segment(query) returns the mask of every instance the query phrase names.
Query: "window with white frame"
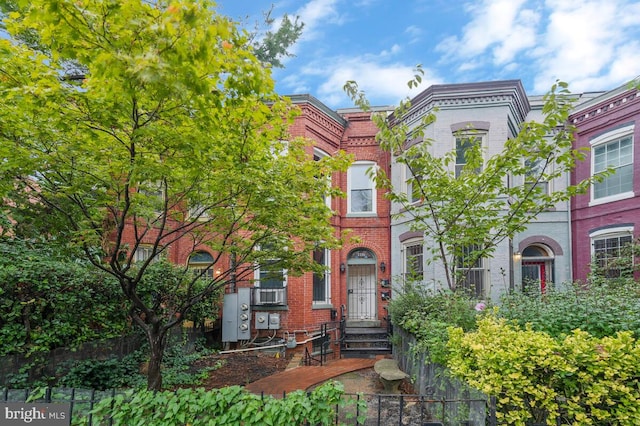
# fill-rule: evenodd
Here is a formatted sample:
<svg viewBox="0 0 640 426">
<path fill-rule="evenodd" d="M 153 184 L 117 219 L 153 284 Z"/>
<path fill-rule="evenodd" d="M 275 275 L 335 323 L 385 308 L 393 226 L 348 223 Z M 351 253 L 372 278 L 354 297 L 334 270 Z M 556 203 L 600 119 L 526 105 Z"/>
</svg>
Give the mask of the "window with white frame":
<svg viewBox="0 0 640 426">
<path fill-rule="evenodd" d="M 481 133 L 458 134 L 455 138 L 456 159 L 455 168 L 455 177 L 460 177 L 468 162 L 471 148 L 478 146 L 482 148 L 485 135 Z M 482 171 L 482 167 L 474 169 L 473 173 L 479 173 Z M 482 155 L 481 150 L 478 155 Z"/>
<path fill-rule="evenodd" d="M 315 161 L 319 161 L 326 157 L 330 156 L 325 152 L 319 149 L 315 148 L 314 147 L 313 156 L 313 160 Z M 324 198 L 325 201 L 325 205 L 329 208 L 331 208 L 331 196 L 327 193 Z M 331 176 L 327 176 L 323 178 L 326 179 L 327 188 L 329 189 L 331 186 Z"/>
<path fill-rule="evenodd" d="M 165 185 L 160 181 L 156 182 L 144 182 L 137 188 L 137 192 L 145 196 L 142 201 L 144 205 L 152 209 L 154 215 L 161 215 L 165 209 Z"/>
<path fill-rule="evenodd" d="M 486 273 L 485 268 L 485 259 L 477 253 L 483 249 L 480 245 L 472 245 L 463 248 L 461 256 L 457 260 L 457 267 L 456 269 L 457 277 L 459 277 L 458 284 L 470 292 L 468 293 L 478 298 L 484 297 L 485 277 Z"/>
<path fill-rule="evenodd" d="M 611 131 L 591 141 L 592 151 L 592 175 L 596 176 L 609 170 L 613 172 L 609 175 L 604 177 L 601 182 L 595 182 L 592 187 L 592 201 L 612 201 L 633 195 L 633 125 Z"/>
<path fill-rule="evenodd" d="M 623 227 L 604 230 L 591 234 L 593 261 L 593 271 L 596 275 L 608 278 L 628 277 L 633 276 L 634 257 L 630 249 L 633 242 L 633 227 Z"/>
<path fill-rule="evenodd" d="M 372 162 L 355 162 L 348 170 L 347 180 L 348 186 L 348 211 L 351 213 L 375 213 L 376 197 L 375 184 L 372 178 L 369 174 L 370 169 L 376 165 Z"/>
<path fill-rule="evenodd" d="M 287 295 L 286 291 L 287 281 L 287 271 L 282 267 L 280 259 L 273 259 L 267 259 L 262 261 L 259 267 L 255 272 L 255 276 L 254 303 L 260 305 L 287 305 Z M 264 246 L 262 249 L 267 250 Z"/>
<path fill-rule="evenodd" d="M 331 304 L 330 291 L 330 276 L 328 267 L 330 254 L 329 250 L 321 248 L 318 248 L 313 251 L 313 261 L 325 268 L 322 272 L 313 272 L 313 304 Z"/>
<path fill-rule="evenodd" d="M 153 256 L 153 258 L 150 263 L 154 263 L 159 261 L 163 258 L 160 253 L 156 253 L 154 257 L 153 254 L 153 246 L 149 245 L 142 245 L 137 247 L 134 253 L 133 258 L 133 262 L 143 262 L 152 257 Z"/>
<path fill-rule="evenodd" d="M 211 218 L 209 213 L 210 207 L 206 203 L 206 201 L 199 202 L 195 201 L 189 205 L 188 214 L 188 218 L 203 221 L 207 220 Z"/>
<path fill-rule="evenodd" d="M 404 243 L 404 272 L 405 280 L 422 280 L 424 275 L 424 244 L 422 239 L 418 240 L 412 240 Z"/>
<path fill-rule="evenodd" d="M 410 165 L 405 165 L 405 187 L 407 196 L 407 200 L 411 203 L 415 203 L 422 200 L 422 194 L 420 184 L 421 177 L 414 174 L 409 166 Z"/>
<path fill-rule="evenodd" d="M 546 159 L 542 158 L 527 158 L 524 163 L 526 169 L 525 176 L 525 185 L 529 188 L 538 189 L 541 194 L 545 195 L 549 193 L 549 182 L 544 177 L 546 165 Z"/>
</svg>

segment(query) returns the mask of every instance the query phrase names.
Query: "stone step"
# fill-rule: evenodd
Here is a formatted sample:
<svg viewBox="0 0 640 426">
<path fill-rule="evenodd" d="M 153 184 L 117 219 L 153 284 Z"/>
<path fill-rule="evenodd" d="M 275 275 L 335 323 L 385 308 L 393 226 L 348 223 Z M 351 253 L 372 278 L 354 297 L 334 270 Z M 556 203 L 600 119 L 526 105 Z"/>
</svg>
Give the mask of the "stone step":
<svg viewBox="0 0 640 426">
<path fill-rule="evenodd" d="M 389 344 L 389 340 L 385 337 L 386 338 L 352 338 L 352 336 L 349 336 L 342 341 L 347 344 L 350 343 L 371 343 L 384 342 L 385 344 Z"/>
<path fill-rule="evenodd" d="M 391 348 L 342 348 L 341 353 L 342 358 L 374 358 L 378 355 L 391 354 L 392 352 Z"/>
<path fill-rule="evenodd" d="M 382 327 L 345 327 L 345 334 L 349 335 L 350 334 L 382 334 L 387 335 L 388 333 L 387 329 Z"/>
</svg>

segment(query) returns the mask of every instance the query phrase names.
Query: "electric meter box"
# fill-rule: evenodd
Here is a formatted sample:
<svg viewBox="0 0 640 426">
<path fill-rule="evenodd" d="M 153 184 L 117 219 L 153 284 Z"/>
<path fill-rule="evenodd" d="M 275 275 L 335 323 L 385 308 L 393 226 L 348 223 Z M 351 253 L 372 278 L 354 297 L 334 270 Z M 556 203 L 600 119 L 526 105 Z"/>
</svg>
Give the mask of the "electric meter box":
<svg viewBox="0 0 640 426">
<path fill-rule="evenodd" d="M 222 318 L 222 342 L 237 342 L 240 340 L 249 340 L 251 337 L 251 307 L 250 303 L 251 289 L 247 288 L 239 288 L 237 293 L 225 294 L 224 296 Z"/>
<path fill-rule="evenodd" d="M 255 328 L 258 330 L 264 330 L 269 328 L 269 314 L 265 312 L 256 312 L 255 315 Z"/>
<path fill-rule="evenodd" d="M 270 313 L 268 317 L 268 328 L 274 330 L 280 329 L 280 314 L 278 313 Z"/>
</svg>

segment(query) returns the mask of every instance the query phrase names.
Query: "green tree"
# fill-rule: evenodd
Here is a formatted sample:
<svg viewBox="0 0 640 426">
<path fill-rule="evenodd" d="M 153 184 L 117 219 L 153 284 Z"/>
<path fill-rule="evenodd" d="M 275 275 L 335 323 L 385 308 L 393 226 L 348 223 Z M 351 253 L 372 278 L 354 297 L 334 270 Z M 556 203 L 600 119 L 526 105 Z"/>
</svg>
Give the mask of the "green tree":
<svg viewBox="0 0 640 426">
<path fill-rule="evenodd" d="M 278 20 L 272 17 L 274 5 L 267 11 L 263 12 L 263 21 L 255 23 L 254 27 L 248 34 L 247 44 L 253 48 L 255 56 L 264 63 L 276 68 L 283 68 L 282 58 L 295 56 L 288 50 L 295 44 L 302 34 L 304 25 L 300 20 L 299 16 L 291 17 L 286 13 Z M 13 33 L 14 37 L 24 43 L 36 49 L 42 49 L 38 32 L 31 28 L 26 28 L 19 33 Z M 24 13 L 28 3 L 12 0 L 1 0 L 0 5 L 0 14 L 3 18 L 12 13 Z M 66 63 L 66 73 L 72 75 L 83 75 L 85 70 L 75 62 Z M 6 26 L 0 22 L 0 30 L 6 30 Z"/>
<path fill-rule="evenodd" d="M 506 141 L 501 152 L 484 161 L 481 144 L 474 142 L 473 136 L 467 139 L 463 168 L 456 170 L 456 149 L 442 156 L 434 154 L 432 148 L 433 141 L 424 137 L 426 129 L 436 120 L 437 111 L 425 115 L 418 126 L 409 128 L 404 119 L 411 107 L 410 99 L 404 101 L 395 109 L 392 119 L 378 114 L 373 117 L 380 130 L 376 137 L 381 147 L 392 153 L 395 162 L 406 166 L 412 177 L 406 182 L 413 188 L 410 195 L 402 188 L 395 188 L 385 170 L 377 169 L 375 176 L 377 185 L 387 190 L 388 199 L 402 206 L 399 216 L 411 218 L 413 229 L 423 231 L 426 238 L 434 242 L 428 248 L 431 257 L 425 256 L 427 262 L 439 262 L 442 267 L 449 290 L 460 288 L 471 268 L 483 257 L 491 257 L 499 243 L 522 231 L 541 213 L 587 189 L 589 180 L 547 193 L 538 183 L 552 181 L 570 172 L 577 162 L 584 159 L 586 153 L 572 148 L 573 130 L 567 120 L 571 107 L 571 96 L 565 83 L 555 83 L 544 99 L 543 122 L 523 122 L 516 136 Z M 364 93 L 359 91 L 356 83 L 352 81 L 345 84 L 345 90 L 359 107 L 367 109 L 369 105 Z M 424 71 L 418 66 L 414 79 L 409 82 L 409 87 L 418 87 Z M 512 185 L 513 177 L 526 177 L 526 185 Z M 424 142 L 407 147 L 406 141 L 423 137 Z"/>
<path fill-rule="evenodd" d="M 150 349 L 147 386 L 155 391 L 162 388 L 161 364 L 169 330 L 179 324 L 192 308 L 235 279 L 253 279 L 253 272 L 262 262 L 277 259 L 290 275 L 316 268 L 309 253 L 319 244 L 330 249 L 340 243 L 328 221 L 332 215 L 323 198 L 338 192 L 327 187 L 325 176 L 347 167 L 349 161 L 343 154 L 314 163 L 307 141 L 291 138 L 287 130 L 297 109 L 274 93 L 274 82 L 248 46 L 247 36 L 228 19 L 215 13 L 207 1 L 172 2 L 61 0 L 39 0 L 21 3 L 22 12 L 10 13 L 5 23 L 10 36 L 30 31 L 37 33 L 38 51 L 16 38 L 0 40 L 0 152 L 0 186 L 9 218 L 14 210 L 43 213 L 33 227 L 80 250 L 93 265 L 116 278 L 128 304 L 128 315 L 146 334 Z M 148 294 L 142 284 L 151 265 L 175 245 L 186 251 L 206 246 L 216 255 L 198 277 L 183 267 L 183 279 L 157 283 L 167 294 Z M 73 62 L 87 70 L 82 80 L 65 78 L 65 64 Z M 210 275 L 204 286 L 197 284 Z M 255 250 L 268 245 L 269 250 Z"/>
<path fill-rule="evenodd" d="M 250 34 L 250 43 L 254 49 L 254 53 L 259 60 L 276 68 L 284 68 L 282 61 L 283 58 L 296 56 L 289 52 L 289 48 L 294 45 L 301 35 L 305 24 L 300 21 L 298 16 L 291 18 L 285 13 L 278 22 L 272 17 L 273 6 L 269 10 L 263 13 L 264 20 L 263 24 L 268 28 L 272 28 L 274 24 L 278 24 L 277 28 L 273 30 L 269 29 L 263 29 L 262 24 L 256 23 L 254 30 Z"/>
</svg>

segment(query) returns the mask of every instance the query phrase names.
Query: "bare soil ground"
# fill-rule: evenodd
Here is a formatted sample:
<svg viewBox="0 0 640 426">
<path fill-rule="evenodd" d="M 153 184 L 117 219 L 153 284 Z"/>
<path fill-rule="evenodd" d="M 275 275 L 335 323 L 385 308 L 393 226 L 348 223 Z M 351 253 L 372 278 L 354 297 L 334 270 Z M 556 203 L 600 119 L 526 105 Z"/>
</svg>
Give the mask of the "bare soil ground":
<svg viewBox="0 0 640 426">
<path fill-rule="evenodd" d="M 214 355 L 199 360 L 194 367 L 199 368 L 210 366 L 219 366 L 216 369 L 209 372 L 209 377 L 203 381 L 202 386 L 207 389 L 212 389 L 235 385 L 244 386 L 250 383 L 284 370 L 287 367 L 289 360 L 283 357 L 278 358 L 271 354 L 252 352 L 230 354 Z"/>
</svg>

